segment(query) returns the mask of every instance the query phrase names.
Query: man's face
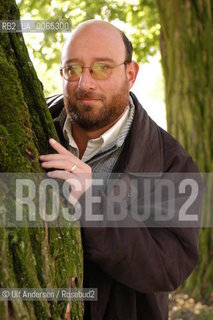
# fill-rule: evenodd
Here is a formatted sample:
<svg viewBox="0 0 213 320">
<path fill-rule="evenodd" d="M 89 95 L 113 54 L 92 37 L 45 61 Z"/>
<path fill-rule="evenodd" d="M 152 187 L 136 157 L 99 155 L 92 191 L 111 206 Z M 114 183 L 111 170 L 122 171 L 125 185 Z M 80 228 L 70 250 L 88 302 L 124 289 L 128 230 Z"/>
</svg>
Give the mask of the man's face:
<svg viewBox="0 0 213 320">
<path fill-rule="evenodd" d="M 94 130 L 102 128 L 116 121 L 124 111 L 128 104 L 129 100 L 129 86 L 127 68 L 123 63 L 125 60 L 125 48 L 120 33 L 116 30 L 103 26 L 89 26 L 77 32 L 73 37 L 69 45 L 65 46 L 62 53 L 62 66 L 74 64 L 78 64 L 84 67 L 90 67 L 95 63 L 105 63 L 111 66 L 122 64 L 112 69 L 112 73 L 108 79 L 102 80 L 93 79 L 88 68 L 84 68 L 81 76 L 79 80 L 70 82 L 63 80 L 63 85 L 64 101 L 66 110 L 76 124 L 82 128 L 88 130 Z"/>
</svg>

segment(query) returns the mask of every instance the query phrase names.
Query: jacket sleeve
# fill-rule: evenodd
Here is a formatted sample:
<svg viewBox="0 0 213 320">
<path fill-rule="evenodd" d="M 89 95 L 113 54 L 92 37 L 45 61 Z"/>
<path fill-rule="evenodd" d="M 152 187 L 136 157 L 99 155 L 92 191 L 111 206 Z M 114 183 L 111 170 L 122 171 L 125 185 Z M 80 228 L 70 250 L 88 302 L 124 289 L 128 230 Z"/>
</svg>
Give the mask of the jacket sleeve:
<svg viewBox="0 0 213 320">
<path fill-rule="evenodd" d="M 186 279 L 193 269 L 197 261 L 198 257 L 197 239 L 198 231 L 194 229 L 174 230 L 154 228 L 153 229 L 143 228 L 139 229 L 135 228 L 84 228 L 84 243 L 85 257 L 91 261 L 99 265 L 103 271 L 110 275 L 113 279 L 139 292 L 148 293 L 167 291 L 174 290 Z"/>
<path fill-rule="evenodd" d="M 164 227 L 160 226 L 156 227 L 148 227 L 144 224 L 139 225 L 132 220 L 131 214 L 129 211 L 127 218 L 131 227 L 84 227 L 82 233 L 83 246 L 85 258 L 100 266 L 101 269 L 115 280 L 139 292 L 149 293 L 175 290 L 190 274 L 198 261 L 198 246 L 199 228 L 197 224 L 195 227 L 188 227 L 175 225 Z M 198 174 L 199 180 L 199 193 L 194 207 L 200 218 L 203 192 L 203 183 L 201 178 Z M 188 171 L 186 170 L 198 171 L 191 158 L 187 157 L 184 166 L 181 165 L 181 170 Z M 178 160 L 177 158 L 172 166 L 177 170 L 176 164 Z M 98 209 L 104 211 L 104 206 L 100 205 Z M 139 210 L 143 210 L 142 206 Z"/>
</svg>

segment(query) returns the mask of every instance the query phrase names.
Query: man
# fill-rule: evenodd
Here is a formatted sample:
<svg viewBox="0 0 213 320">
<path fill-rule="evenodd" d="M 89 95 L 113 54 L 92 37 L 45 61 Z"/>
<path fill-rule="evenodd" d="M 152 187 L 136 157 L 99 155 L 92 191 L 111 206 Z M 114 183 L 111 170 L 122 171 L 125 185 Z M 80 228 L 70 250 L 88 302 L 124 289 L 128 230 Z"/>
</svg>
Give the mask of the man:
<svg viewBox="0 0 213 320">
<path fill-rule="evenodd" d="M 178 142 L 159 127 L 150 119 L 133 94 L 129 92 L 135 81 L 139 68 L 137 63 L 132 60 L 132 49 L 131 44 L 122 32 L 107 22 L 91 20 L 81 24 L 76 29 L 63 47 L 61 58 L 61 74 L 63 82 L 63 103 L 61 97 L 53 98 L 50 102 L 50 108 L 62 145 L 50 138 L 50 144 L 58 153 L 39 157 L 44 169 L 56 169 L 48 173 L 51 178 L 70 179 L 72 196 L 76 199 L 81 199 L 87 191 L 87 187 L 82 178 L 80 190 L 72 186 L 72 179 L 82 173 L 89 177 L 95 172 L 143 173 L 154 172 L 158 173 L 167 172 L 197 172 L 197 168 L 190 157 L 183 149 Z M 84 253 L 84 287 L 98 288 L 98 302 L 85 302 L 85 308 L 84 319 L 104 320 L 134 320 L 138 319 L 149 320 L 168 320 L 168 292 L 178 287 L 188 276 L 192 271 L 198 259 L 198 229 L 136 227 L 132 228 L 105 228 L 82 228 L 82 237 Z M 129 191 L 127 196 L 131 198 Z"/>
</svg>

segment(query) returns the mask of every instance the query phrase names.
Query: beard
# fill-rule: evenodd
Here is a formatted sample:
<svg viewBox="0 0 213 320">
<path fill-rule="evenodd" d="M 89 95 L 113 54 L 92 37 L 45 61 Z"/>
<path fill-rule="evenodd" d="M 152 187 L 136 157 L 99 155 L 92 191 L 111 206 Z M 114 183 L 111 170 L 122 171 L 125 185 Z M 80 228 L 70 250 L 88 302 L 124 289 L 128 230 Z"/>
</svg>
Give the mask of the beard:
<svg viewBox="0 0 213 320">
<path fill-rule="evenodd" d="M 68 96 L 64 96 L 64 103 L 67 114 L 70 116 L 73 122 L 83 129 L 88 130 L 95 130 L 100 129 L 116 121 L 124 111 L 127 106 L 129 102 L 129 93 L 128 84 L 126 80 L 121 87 L 119 91 L 115 92 L 110 98 L 107 102 L 104 95 L 91 92 L 87 92 L 83 90 L 79 89 L 75 92 L 72 98 Z M 103 104 L 101 105 L 95 106 L 91 104 L 84 104 L 82 105 L 79 99 L 96 99 L 98 104 Z"/>
</svg>

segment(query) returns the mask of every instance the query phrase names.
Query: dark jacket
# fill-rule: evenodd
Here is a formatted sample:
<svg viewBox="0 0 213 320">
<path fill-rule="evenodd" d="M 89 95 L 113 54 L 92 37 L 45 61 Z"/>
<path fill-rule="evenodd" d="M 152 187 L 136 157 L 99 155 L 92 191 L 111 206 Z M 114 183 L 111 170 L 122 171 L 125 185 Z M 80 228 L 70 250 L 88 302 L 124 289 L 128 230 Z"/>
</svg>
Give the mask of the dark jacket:
<svg viewBox="0 0 213 320">
<path fill-rule="evenodd" d="M 85 302 L 85 310 L 84 319 L 89 320 L 168 320 L 168 292 L 177 288 L 191 273 L 198 260 L 198 229 L 180 228 L 82 228 L 82 235 L 84 254 L 84 287 L 93 288 L 98 288 L 98 302 Z M 192 159 L 175 139 L 158 126 L 147 114 L 133 94 L 131 93 L 136 109 L 132 127 L 126 140 L 124 148 L 117 162 L 115 172 L 157 172 L 197 172 L 198 170 Z M 54 118 L 58 115 L 63 106 L 63 102 L 59 96 L 57 103 L 54 97 L 50 106 L 50 110 Z M 56 128 L 63 144 L 63 136 L 60 128 L 56 122 Z"/>
</svg>

